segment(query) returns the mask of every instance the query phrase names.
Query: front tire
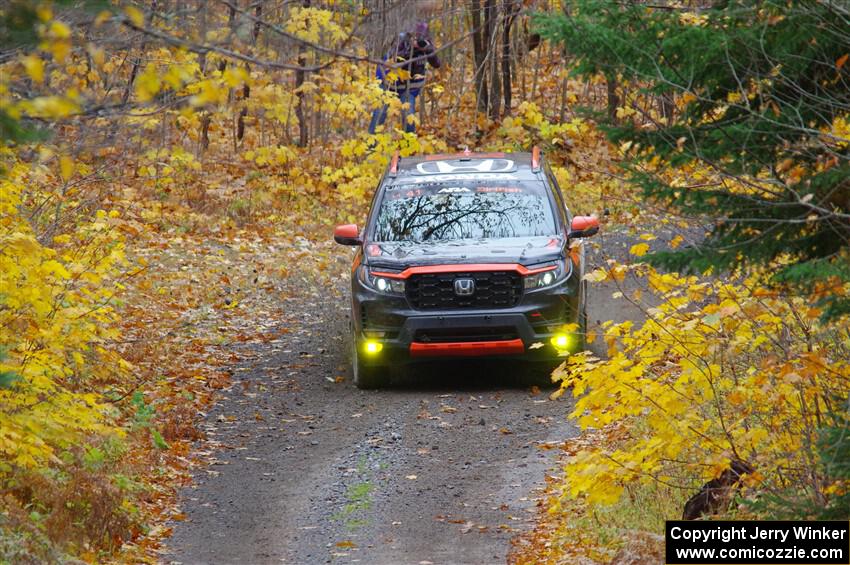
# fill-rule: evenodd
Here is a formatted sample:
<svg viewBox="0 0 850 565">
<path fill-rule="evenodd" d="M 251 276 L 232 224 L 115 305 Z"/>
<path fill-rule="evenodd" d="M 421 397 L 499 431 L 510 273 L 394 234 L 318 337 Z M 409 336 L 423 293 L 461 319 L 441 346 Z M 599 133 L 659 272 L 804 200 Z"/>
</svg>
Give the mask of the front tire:
<svg viewBox="0 0 850 565">
<path fill-rule="evenodd" d="M 557 387 L 558 385 L 552 382 L 551 376 L 553 371 L 561 364 L 562 360 L 549 360 L 545 361 L 530 361 L 526 363 L 526 372 L 523 384 L 530 386 L 536 386 L 541 389 L 552 389 Z"/>
</svg>

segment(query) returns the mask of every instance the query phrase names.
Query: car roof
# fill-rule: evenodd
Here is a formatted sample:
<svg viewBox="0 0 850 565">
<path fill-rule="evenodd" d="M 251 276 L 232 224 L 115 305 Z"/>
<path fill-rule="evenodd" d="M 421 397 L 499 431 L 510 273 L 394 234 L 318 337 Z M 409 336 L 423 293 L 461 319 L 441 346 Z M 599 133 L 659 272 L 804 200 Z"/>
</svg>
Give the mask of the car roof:
<svg viewBox="0 0 850 565">
<path fill-rule="evenodd" d="M 532 162 L 532 153 L 524 152 L 509 153 L 503 152 L 479 153 L 464 152 L 453 154 L 440 154 L 399 158 L 391 163 L 389 176 L 397 182 L 440 182 L 450 175 L 453 181 L 463 178 L 494 178 L 522 180 L 532 180 L 537 178 L 537 171 Z"/>
</svg>

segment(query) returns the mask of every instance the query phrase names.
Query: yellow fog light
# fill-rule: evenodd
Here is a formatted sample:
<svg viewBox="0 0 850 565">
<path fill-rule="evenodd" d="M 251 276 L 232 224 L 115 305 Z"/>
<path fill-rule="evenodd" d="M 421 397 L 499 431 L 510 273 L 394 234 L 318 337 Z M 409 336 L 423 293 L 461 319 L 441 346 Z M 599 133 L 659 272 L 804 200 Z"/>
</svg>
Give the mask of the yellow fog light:
<svg viewBox="0 0 850 565">
<path fill-rule="evenodd" d="M 574 334 L 558 333 L 551 338 L 551 343 L 558 351 L 570 351 L 574 350 L 578 342 L 577 338 Z"/>
<path fill-rule="evenodd" d="M 383 344 L 379 342 L 370 340 L 365 342 L 364 349 L 367 354 L 374 355 L 380 352 L 383 348 Z"/>
</svg>

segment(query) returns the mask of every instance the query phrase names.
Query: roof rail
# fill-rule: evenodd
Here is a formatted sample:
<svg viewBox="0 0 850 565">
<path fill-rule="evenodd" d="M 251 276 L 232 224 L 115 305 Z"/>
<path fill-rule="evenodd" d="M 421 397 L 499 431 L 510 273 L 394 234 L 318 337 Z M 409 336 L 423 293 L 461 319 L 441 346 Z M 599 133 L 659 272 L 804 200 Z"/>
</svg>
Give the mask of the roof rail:
<svg viewBox="0 0 850 565">
<path fill-rule="evenodd" d="M 389 175 L 393 177 L 397 175 L 398 171 L 398 167 L 400 159 L 400 154 L 397 149 L 393 154 L 390 164 L 389 169 Z"/>
<path fill-rule="evenodd" d="M 540 149 L 537 145 L 532 148 L 532 153 L 531 162 L 532 172 L 539 172 L 541 164 L 541 154 Z"/>
</svg>

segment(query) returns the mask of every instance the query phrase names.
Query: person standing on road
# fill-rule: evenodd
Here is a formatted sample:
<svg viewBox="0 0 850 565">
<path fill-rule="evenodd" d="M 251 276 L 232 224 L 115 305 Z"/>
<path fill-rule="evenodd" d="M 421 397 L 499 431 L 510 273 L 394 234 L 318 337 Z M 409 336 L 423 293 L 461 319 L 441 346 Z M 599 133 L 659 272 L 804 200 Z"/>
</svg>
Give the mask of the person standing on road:
<svg viewBox="0 0 850 565">
<path fill-rule="evenodd" d="M 428 24 L 424 21 L 416 24 L 413 33 L 400 33 L 395 47 L 384 57 L 384 61 L 396 63 L 399 67 L 392 67 L 382 64 L 378 65 L 376 75 L 382 84 L 382 88 L 395 92 L 402 103 L 408 106 L 402 110 L 402 120 L 405 133 L 415 133 L 415 125 L 408 120 L 408 116 L 415 115 L 415 101 L 425 84 L 426 62 L 433 68 L 439 68 L 441 64 L 429 35 Z M 383 125 L 387 117 L 388 105 L 374 109 L 369 127 L 369 133 L 374 134 L 378 126 Z M 393 82 L 389 75 L 392 70 L 401 76 Z"/>
</svg>

